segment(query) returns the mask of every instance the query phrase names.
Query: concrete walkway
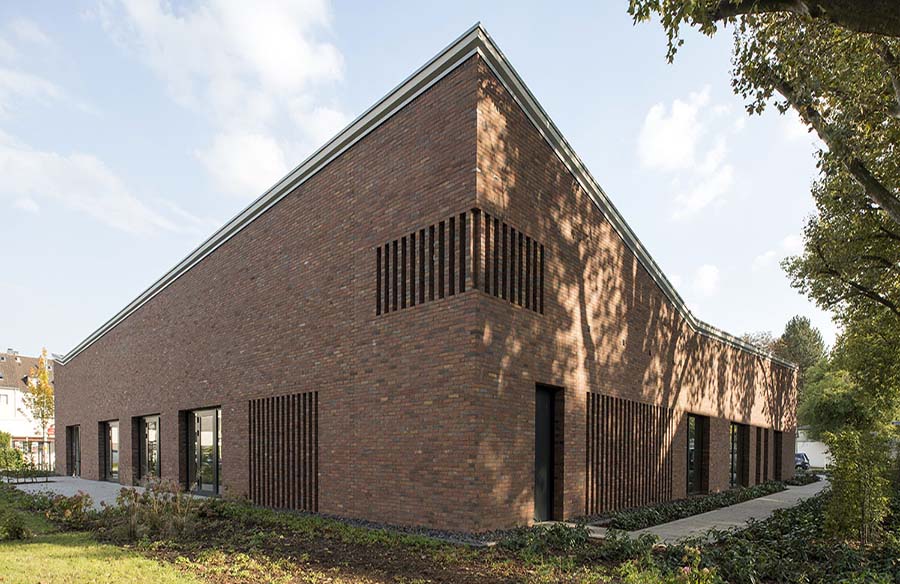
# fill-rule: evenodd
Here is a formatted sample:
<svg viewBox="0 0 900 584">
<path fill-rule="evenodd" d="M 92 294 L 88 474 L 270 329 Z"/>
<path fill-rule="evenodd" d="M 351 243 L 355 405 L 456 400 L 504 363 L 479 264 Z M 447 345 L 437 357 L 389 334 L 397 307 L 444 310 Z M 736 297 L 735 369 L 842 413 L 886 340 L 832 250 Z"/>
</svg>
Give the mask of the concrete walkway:
<svg viewBox="0 0 900 584">
<path fill-rule="evenodd" d="M 50 478 L 50 482 L 17 484 L 17 488 L 30 493 L 43 492 L 72 496 L 80 492 L 84 492 L 91 496 L 95 509 L 100 510 L 100 503 L 104 502 L 108 505 L 114 505 L 118 494 L 124 486 L 117 483 L 102 481 L 89 480 L 81 478 L 56 476 Z M 142 487 L 133 487 L 142 492 Z"/>
<path fill-rule="evenodd" d="M 828 481 L 823 478 L 818 482 L 803 486 L 790 486 L 784 491 L 667 523 L 639 530 L 628 532 L 630 536 L 637 538 L 644 533 L 655 535 L 664 543 L 672 543 L 687 538 L 705 536 L 710 529 L 722 530 L 745 527 L 751 519 L 759 521 L 769 518 L 777 509 L 793 507 L 803 500 L 816 495 L 828 485 Z M 606 529 L 594 526 L 588 526 L 592 537 L 602 538 L 606 533 Z"/>
</svg>

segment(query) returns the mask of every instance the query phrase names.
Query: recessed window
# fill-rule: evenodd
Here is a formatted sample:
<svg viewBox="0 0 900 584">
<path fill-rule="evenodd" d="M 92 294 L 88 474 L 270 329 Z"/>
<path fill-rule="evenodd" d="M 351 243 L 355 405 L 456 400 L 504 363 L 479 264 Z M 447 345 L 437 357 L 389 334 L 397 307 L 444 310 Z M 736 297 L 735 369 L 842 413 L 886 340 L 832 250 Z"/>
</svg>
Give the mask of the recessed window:
<svg viewBox="0 0 900 584">
<path fill-rule="evenodd" d="M 708 483 L 708 467 L 705 463 L 707 448 L 706 444 L 708 419 L 702 416 L 690 414 L 687 417 L 687 491 L 688 495 L 706 492 Z"/>
<path fill-rule="evenodd" d="M 221 408 L 215 408 L 188 412 L 188 421 L 194 439 L 188 443 L 188 459 L 190 467 L 188 482 L 190 490 L 202 495 L 221 495 Z"/>
<path fill-rule="evenodd" d="M 135 420 L 139 452 L 139 461 L 137 479 L 143 481 L 161 476 L 160 457 L 160 420 L 158 415 L 140 417 Z"/>
<path fill-rule="evenodd" d="M 102 476 L 106 480 L 115 482 L 119 482 L 119 423 L 117 419 L 114 421 L 102 422 L 100 426 L 103 449 L 101 453 L 101 464 L 104 471 Z"/>
<path fill-rule="evenodd" d="M 745 425 L 737 423 L 731 423 L 730 428 L 730 486 L 733 488 L 743 486 L 749 485 L 749 467 L 747 459 L 749 455 L 749 427 Z"/>
</svg>

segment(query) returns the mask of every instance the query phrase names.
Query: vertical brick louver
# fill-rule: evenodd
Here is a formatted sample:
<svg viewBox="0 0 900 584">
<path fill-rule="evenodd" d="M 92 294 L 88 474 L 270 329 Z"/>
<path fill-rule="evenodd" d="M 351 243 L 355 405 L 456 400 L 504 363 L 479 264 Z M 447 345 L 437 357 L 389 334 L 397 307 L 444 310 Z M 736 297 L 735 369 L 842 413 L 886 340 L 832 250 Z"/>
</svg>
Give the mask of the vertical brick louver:
<svg viewBox="0 0 900 584">
<path fill-rule="evenodd" d="M 318 508 L 318 447 L 319 443 L 318 422 L 319 392 L 301 393 L 249 400 L 249 461 L 250 497 L 253 502 L 264 506 L 316 512 Z"/>
<path fill-rule="evenodd" d="M 673 461 L 669 446 L 674 438 L 671 422 L 672 409 L 596 393 L 587 392 L 586 462 L 586 483 L 585 514 L 594 515 L 623 508 L 639 506 L 672 499 L 673 467 Z"/>
</svg>

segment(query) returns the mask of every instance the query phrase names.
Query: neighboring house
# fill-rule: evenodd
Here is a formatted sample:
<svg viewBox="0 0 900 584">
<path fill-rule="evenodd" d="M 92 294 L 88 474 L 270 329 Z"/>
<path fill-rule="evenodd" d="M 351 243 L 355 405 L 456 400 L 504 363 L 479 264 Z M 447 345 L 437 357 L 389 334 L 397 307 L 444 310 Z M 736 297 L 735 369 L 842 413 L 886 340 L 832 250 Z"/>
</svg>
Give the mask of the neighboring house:
<svg viewBox="0 0 900 584">
<path fill-rule="evenodd" d="M 806 428 L 800 427 L 797 433 L 796 451 L 799 453 L 805 453 L 809 458 L 811 467 L 818 468 L 826 468 L 830 466 L 832 461 L 830 453 L 826 444 L 820 441 L 814 440 L 809 437 Z"/>
<path fill-rule="evenodd" d="M 11 433 L 13 446 L 25 455 L 26 460 L 34 464 L 52 468 L 54 461 L 54 439 L 55 429 L 52 423 L 48 426 L 46 439 L 42 436 L 40 424 L 34 420 L 24 403 L 23 397 L 28 386 L 30 369 L 38 366 L 38 358 L 21 356 L 11 348 L 4 353 L 0 353 L 0 431 Z M 53 373 L 53 361 L 48 364 L 52 377 Z"/>
<path fill-rule="evenodd" d="M 66 473 L 133 484 L 158 473 L 202 494 L 246 496 L 258 504 L 388 522 L 465 530 L 487 530 L 554 518 L 571 518 L 794 475 L 796 367 L 696 319 L 482 27 L 468 31 L 284 178 L 61 360 L 56 372 L 58 448 L 67 454 Z"/>
</svg>

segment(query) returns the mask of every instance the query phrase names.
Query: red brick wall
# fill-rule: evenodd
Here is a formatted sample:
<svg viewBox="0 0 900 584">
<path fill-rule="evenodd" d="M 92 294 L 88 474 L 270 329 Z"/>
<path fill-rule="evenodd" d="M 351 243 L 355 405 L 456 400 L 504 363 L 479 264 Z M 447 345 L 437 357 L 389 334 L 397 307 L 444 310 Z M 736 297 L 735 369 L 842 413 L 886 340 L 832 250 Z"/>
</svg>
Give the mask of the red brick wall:
<svg viewBox="0 0 900 584">
<path fill-rule="evenodd" d="M 565 516 L 581 515 L 585 509 L 585 398 L 591 391 L 710 416 L 710 490 L 729 488 L 729 420 L 788 430 L 794 427 L 794 371 L 692 331 L 603 215 L 489 69 L 481 65 L 478 113 L 478 203 L 481 208 L 532 235 L 546 246 L 545 315 L 538 315 L 482 295 L 480 299 L 484 331 L 482 361 L 485 417 L 503 421 L 480 435 L 481 466 L 487 475 L 496 477 L 495 488 L 483 506 L 497 510 L 493 520 L 500 523 L 509 508 L 517 509 L 518 521 L 529 521 L 532 511 L 531 495 L 534 383 L 548 383 L 566 388 L 566 456 L 576 462 L 566 466 Z M 677 427 L 671 448 L 674 463 L 674 498 L 685 496 L 686 417 L 675 413 Z"/>
<path fill-rule="evenodd" d="M 587 391 L 673 408 L 671 443 L 673 498 L 685 496 L 685 411 L 769 427 L 793 428 L 792 372 L 692 332 L 478 57 L 471 58 L 301 186 L 66 365 L 56 367 L 57 426 L 81 425 L 82 475 L 99 479 L 97 421 L 119 419 L 121 426 L 121 477 L 132 478 L 131 417 L 160 413 L 162 476 L 184 479 L 184 437 L 179 437 L 180 411 L 222 406 L 224 483 L 227 494 L 248 494 L 249 399 L 317 391 L 319 396 L 318 510 L 322 512 L 389 522 L 479 531 L 530 522 L 533 514 L 534 383 L 563 387 L 564 490 L 558 505 L 567 517 L 585 512 Z M 466 293 L 376 316 L 376 247 L 478 206 L 546 246 L 544 314 L 471 289 L 471 269 Z M 717 432 L 711 465 L 727 463 Z M 56 451 L 65 453 L 64 432 L 59 431 Z M 724 488 L 718 472 L 711 478 L 713 488 Z"/>
<path fill-rule="evenodd" d="M 380 244 L 472 208 L 475 190 L 476 69 L 473 60 L 461 66 L 263 215 L 57 372 L 57 425 L 81 425 L 83 477 L 98 479 L 97 420 L 121 420 L 121 475 L 126 482 L 132 478 L 131 417 L 160 413 L 163 476 L 177 478 L 183 449 L 176 438 L 179 411 L 212 406 L 223 407 L 223 481 L 229 494 L 246 494 L 248 485 L 248 399 L 318 390 L 319 394 L 319 511 L 386 521 L 463 528 L 476 524 L 477 508 L 452 503 L 476 499 L 483 486 L 474 472 L 475 446 L 469 439 L 482 424 L 472 414 L 476 371 L 465 364 L 476 347 L 471 331 L 475 318 L 469 293 L 375 317 L 375 248 Z M 64 453 L 61 430 L 58 445 Z"/>
</svg>

